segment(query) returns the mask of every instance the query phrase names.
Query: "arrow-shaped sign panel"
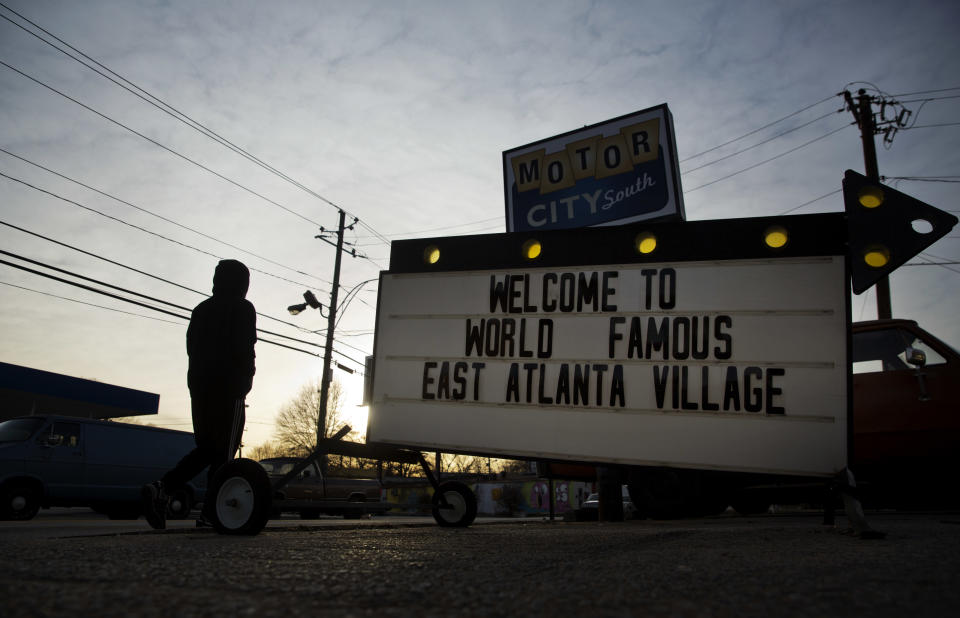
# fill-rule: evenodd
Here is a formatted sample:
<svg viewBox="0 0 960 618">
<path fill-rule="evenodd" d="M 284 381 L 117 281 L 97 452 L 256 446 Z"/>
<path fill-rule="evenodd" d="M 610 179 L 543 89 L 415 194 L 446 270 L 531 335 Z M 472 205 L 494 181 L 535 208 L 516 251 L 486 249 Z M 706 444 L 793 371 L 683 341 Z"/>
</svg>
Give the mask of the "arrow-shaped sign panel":
<svg viewBox="0 0 960 618">
<path fill-rule="evenodd" d="M 849 251 L 853 290 L 857 294 L 864 292 L 878 281 L 944 236 L 957 224 L 959 218 L 851 170 L 846 170 L 843 182 L 843 192 L 848 225 Z"/>
</svg>

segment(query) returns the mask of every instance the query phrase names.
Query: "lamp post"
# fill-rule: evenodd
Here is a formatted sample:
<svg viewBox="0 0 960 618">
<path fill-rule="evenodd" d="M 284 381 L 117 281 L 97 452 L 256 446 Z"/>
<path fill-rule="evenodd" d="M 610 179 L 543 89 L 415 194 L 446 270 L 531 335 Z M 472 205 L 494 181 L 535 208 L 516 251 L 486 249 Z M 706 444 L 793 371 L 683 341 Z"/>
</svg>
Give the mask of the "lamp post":
<svg viewBox="0 0 960 618">
<path fill-rule="evenodd" d="M 331 369 L 333 345 L 333 338 L 336 320 L 339 284 L 345 225 L 345 212 L 340 209 L 337 235 L 334 274 L 327 318 L 328 319 L 321 386 L 316 438 L 317 445 L 324 438 L 327 412 L 327 407 L 331 377 Z M 322 309 L 321 305 L 312 292 L 308 290 L 303 295 L 305 302 L 288 306 L 288 312 L 294 316 L 309 308 Z M 330 242 L 325 236 L 319 235 L 315 238 Z M 321 228 L 322 233 L 327 231 Z"/>
</svg>

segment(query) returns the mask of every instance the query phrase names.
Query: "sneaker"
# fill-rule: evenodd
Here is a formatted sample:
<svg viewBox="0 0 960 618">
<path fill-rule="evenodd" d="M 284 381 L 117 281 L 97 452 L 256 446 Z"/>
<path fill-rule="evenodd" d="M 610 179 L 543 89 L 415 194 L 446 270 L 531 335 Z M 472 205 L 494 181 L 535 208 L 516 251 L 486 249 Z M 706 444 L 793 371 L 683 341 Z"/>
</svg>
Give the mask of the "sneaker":
<svg viewBox="0 0 960 618">
<path fill-rule="evenodd" d="M 147 521 L 152 528 L 157 529 L 166 529 L 166 519 L 167 501 L 160 482 L 153 482 L 143 486 L 141 493 L 142 507 Z"/>
</svg>

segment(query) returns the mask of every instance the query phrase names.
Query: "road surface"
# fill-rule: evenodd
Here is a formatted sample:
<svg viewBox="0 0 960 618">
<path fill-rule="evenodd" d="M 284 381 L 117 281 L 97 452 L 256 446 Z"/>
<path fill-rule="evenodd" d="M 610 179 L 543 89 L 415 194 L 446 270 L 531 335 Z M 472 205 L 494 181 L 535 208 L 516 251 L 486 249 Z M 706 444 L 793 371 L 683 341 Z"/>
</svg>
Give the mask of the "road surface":
<svg viewBox="0 0 960 618">
<path fill-rule="evenodd" d="M 960 513 L 869 513 L 872 526 L 887 533 L 885 540 L 861 540 L 844 533 L 845 517 L 837 518 L 837 527 L 824 527 L 816 514 L 771 515 L 749 518 L 730 516 L 669 522 L 571 523 L 526 519 L 484 521 L 467 529 L 443 529 L 412 519 L 308 522 L 280 520 L 255 537 L 227 537 L 189 527 L 153 532 L 140 521 L 139 530 L 117 534 L 105 519 L 101 529 L 68 536 L 26 533 L 46 524 L 6 522 L 0 528 L 0 612 L 4 617 L 82 615 L 113 616 L 624 616 L 829 616 L 910 617 L 960 615 Z"/>
</svg>

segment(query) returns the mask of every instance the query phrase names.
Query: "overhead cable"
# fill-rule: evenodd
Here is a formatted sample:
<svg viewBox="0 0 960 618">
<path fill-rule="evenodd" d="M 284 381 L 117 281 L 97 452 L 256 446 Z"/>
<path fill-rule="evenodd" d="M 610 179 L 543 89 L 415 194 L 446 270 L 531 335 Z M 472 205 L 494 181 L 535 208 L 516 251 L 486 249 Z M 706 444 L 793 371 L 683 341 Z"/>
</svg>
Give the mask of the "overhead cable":
<svg viewBox="0 0 960 618">
<path fill-rule="evenodd" d="M 192 309 L 180 305 L 93 278 L 6 251 L 0 250 L 1 254 L 38 266 L 119 291 L 190 313 Z M 189 316 L 185 317 L 159 308 L 141 303 L 94 288 L 66 280 L 1 260 L 0 263 L 66 283 L 115 298 L 129 302 L 184 319 L 190 320 Z M 259 328 L 256 328 L 258 332 L 303 344 L 318 347 L 323 347 L 323 345 Z"/>
<path fill-rule="evenodd" d="M 128 222 L 120 218 L 100 211 L 73 200 L 39 187 L 23 180 L 9 175 L 0 170 L 0 176 L 8 179 L 55 198 L 137 230 L 208 256 L 220 260 L 225 258 L 194 246 L 163 235 L 143 227 Z M 265 271 L 250 266 L 250 270 L 303 287 L 309 287 L 308 285 Z"/>
<path fill-rule="evenodd" d="M 832 111 L 805 123 L 777 134 L 764 140 L 752 145 L 714 160 L 686 170 L 682 170 L 682 173 L 688 174 L 714 164 L 728 159 L 748 151 L 793 132 L 806 127 L 818 121 L 838 113 L 837 111 Z"/>
<path fill-rule="evenodd" d="M 113 124 L 186 161 L 207 172 L 216 176 L 242 190 L 301 219 L 319 227 L 319 223 L 283 205 L 224 175 L 201 163 L 118 121 L 28 74 L 12 66 L 1 59 L 0 64 L 41 86 L 82 107 Z"/>
<path fill-rule="evenodd" d="M 203 237 L 256 258 L 297 273 L 313 278 L 329 286 L 330 282 L 305 272 L 275 261 L 212 236 L 145 208 L 84 183 L 10 151 L 0 147 L 0 151 L 10 156 L 37 168 L 122 204 Z"/>
<path fill-rule="evenodd" d="M 26 28 L 4 16 L 5 19 L 33 36 L 107 79 L 172 117 L 290 183 L 334 208 L 347 211 L 337 204 L 257 157 L 206 126 L 108 67 L 1 2 L 1 6 L 18 17 L 110 74 L 108 75 Z M 365 225 L 376 234 L 375 230 Z"/>
<path fill-rule="evenodd" d="M 134 313 L 107 306 L 87 302 L 76 299 L 38 290 L 2 281 L 0 281 L 0 285 L 4 285 L 10 287 L 19 289 L 46 296 L 80 304 L 123 314 L 166 323 L 180 326 L 182 323 L 157 317 Z"/>
<path fill-rule="evenodd" d="M 77 247 L 0 220 L 0 224 L 69 249 L 130 271 L 202 296 L 207 296 L 206 293 L 125 264 L 85 250 Z M 258 316 L 295 328 L 304 332 L 312 333 L 313 332 L 297 324 L 262 313 L 257 311 Z"/>
<path fill-rule="evenodd" d="M 732 173 L 721 177 L 693 188 L 684 190 L 684 195 L 735 176 L 787 155 L 835 134 L 847 128 L 851 125 L 844 125 L 827 133 L 788 150 L 784 152 Z"/>
<path fill-rule="evenodd" d="M 682 163 L 701 156 L 750 136 L 766 129 L 823 103 L 833 99 L 836 95 L 832 95 L 804 107 L 783 117 L 735 138 L 690 156 L 680 161 Z"/>
<path fill-rule="evenodd" d="M 161 308 L 157 307 L 115 294 L 76 282 L 67 280 L 53 275 L 32 269 L 0 259 L 0 263 L 8 266 L 76 287 L 149 309 L 155 311 L 176 317 L 183 320 L 189 321 L 189 317 L 174 313 Z M 278 342 L 258 337 L 257 340 L 276 346 L 307 354 L 312 356 L 319 357 L 320 353 L 315 353 Z"/>
</svg>

